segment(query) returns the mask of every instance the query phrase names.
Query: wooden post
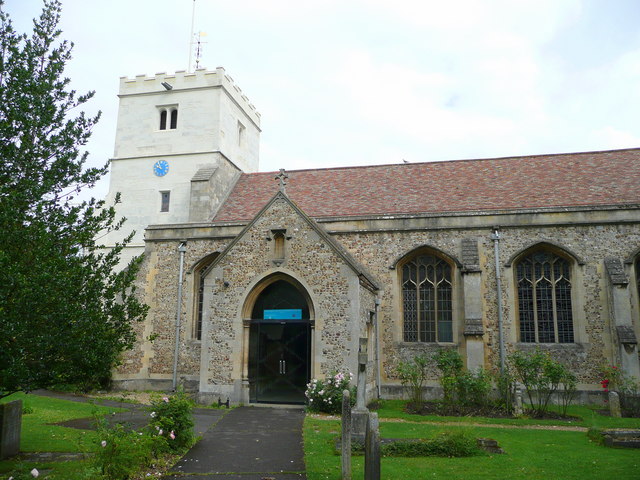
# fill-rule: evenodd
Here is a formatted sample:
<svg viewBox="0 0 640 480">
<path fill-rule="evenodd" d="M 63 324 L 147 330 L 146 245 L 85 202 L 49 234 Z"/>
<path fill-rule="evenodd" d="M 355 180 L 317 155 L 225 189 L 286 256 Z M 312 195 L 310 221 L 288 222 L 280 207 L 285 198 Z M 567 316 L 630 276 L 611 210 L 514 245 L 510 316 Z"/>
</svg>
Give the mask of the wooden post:
<svg viewBox="0 0 640 480">
<path fill-rule="evenodd" d="M 365 437 L 365 463 L 364 467 L 365 471 L 364 480 L 380 480 L 381 469 L 380 468 L 380 442 L 378 417 L 377 413 L 373 412 L 369 414 L 369 419 L 367 423 L 367 429 Z"/>
<path fill-rule="evenodd" d="M 351 480 L 351 416 L 350 393 L 348 389 L 343 391 L 342 414 L 342 436 L 341 441 L 342 463 L 342 480 Z"/>
</svg>

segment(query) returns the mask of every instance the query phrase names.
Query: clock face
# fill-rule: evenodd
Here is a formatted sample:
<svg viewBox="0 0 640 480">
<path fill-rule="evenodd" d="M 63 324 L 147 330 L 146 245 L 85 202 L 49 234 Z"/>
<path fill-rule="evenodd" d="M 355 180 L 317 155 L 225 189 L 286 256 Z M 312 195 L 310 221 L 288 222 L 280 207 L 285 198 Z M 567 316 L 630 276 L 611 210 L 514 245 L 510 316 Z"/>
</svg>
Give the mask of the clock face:
<svg viewBox="0 0 640 480">
<path fill-rule="evenodd" d="M 161 177 L 167 174 L 169 170 L 169 163 L 164 160 L 160 160 L 155 163 L 153 167 L 153 172 L 154 170 L 155 175 Z"/>
</svg>

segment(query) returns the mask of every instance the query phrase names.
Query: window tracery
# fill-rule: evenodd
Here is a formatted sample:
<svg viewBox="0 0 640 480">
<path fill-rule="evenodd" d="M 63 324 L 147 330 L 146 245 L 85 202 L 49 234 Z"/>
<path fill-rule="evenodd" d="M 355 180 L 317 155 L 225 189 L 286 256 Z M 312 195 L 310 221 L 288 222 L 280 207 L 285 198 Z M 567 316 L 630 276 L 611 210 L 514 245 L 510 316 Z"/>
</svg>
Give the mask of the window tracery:
<svg viewBox="0 0 640 480">
<path fill-rule="evenodd" d="M 573 317 L 571 295 L 571 265 L 570 261 L 548 250 L 540 250 L 530 254 L 519 260 L 516 266 L 516 276 L 518 295 L 518 305 L 520 336 L 520 341 L 527 343 L 574 343 Z"/>
<path fill-rule="evenodd" d="M 402 268 L 402 286 L 404 330 L 404 341 L 411 342 L 453 342 L 452 269 L 448 262 L 432 254 L 420 254 L 404 264 Z"/>
</svg>

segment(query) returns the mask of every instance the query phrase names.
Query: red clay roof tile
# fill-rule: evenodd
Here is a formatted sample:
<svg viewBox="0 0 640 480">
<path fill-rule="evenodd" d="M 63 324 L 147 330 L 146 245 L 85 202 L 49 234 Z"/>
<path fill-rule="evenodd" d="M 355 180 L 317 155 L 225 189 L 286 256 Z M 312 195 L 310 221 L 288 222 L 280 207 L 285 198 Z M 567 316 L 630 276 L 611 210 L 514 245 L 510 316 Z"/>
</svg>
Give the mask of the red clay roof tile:
<svg viewBox="0 0 640 480">
<path fill-rule="evenodd" d="M 312 218 L 361 216 L 365 215 L 420 214 L 541 208 L 640 204 L 640 149 L 471 160 L 383 165 L 290 171 L 285 193 Z M 215 222 L 251 220 L 279 189 L 278 181 L 274 178 L 277 172 L 262 172 L 242 175 L 225 203 L 214 218 Z"/>
</svg>

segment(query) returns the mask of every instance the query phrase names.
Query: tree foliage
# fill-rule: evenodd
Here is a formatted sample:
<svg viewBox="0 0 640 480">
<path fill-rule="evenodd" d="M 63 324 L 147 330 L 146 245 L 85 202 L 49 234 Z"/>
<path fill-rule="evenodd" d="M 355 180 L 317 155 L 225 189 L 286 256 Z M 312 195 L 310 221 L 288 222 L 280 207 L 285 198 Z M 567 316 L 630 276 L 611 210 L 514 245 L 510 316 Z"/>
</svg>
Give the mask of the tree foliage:
<svg viewBox="0 0 640 480">
<path fill-rule="evenodd" d="M 108 168 L 86 168 L 87 152 L 80 153 L 100 115 L 88 116 L 77 110 L 93 96 L 93 92 L 79 96 L 70 86 L 70 80 L 64 76 L 65 65 L 71 57 L 72 44 L 60 39 L 59 22 L 61 7 L 58 0 L 47 0 L 30 36 L 16 32 L 0 0 L 0 397 L 18 390 L 31 390 L 59 383 L 74 383 L 88 386 L 105 381 L 123 351 L 131 346 L 134 339 L 133 322 L 143 319 L 147 309 L 136 297 L 134 282 L 141 259 L 136 259 L 126 268 L 116 272 L 119 256 L 128 240 L 112 249 L 103 249 L 98 238 L 112 229 L 120 229 L 124 220 L 116 221 L 114 208 L 94 199 L 78 202 L 75 197 L 83 188 L 92 187 Z"/>
</svg>

